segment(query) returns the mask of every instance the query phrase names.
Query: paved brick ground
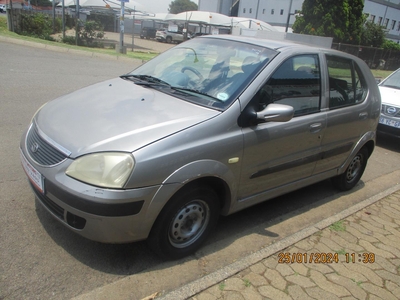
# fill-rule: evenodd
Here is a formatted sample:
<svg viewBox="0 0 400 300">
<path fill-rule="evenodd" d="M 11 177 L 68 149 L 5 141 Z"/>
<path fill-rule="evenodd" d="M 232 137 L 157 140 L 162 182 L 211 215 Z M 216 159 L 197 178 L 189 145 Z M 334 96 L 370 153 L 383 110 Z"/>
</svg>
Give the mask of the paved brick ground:
<svg viewBox="0 0 400 300">
<path fill-rule="evenodd" d="M 376 299 L 394 300 L 400 299 L 400 190 L 344 219 L 277 253 L 192 297 L 191 300 L 214 300 L 225 299 L 229 300 L 288 299 Z"/>
</svg>

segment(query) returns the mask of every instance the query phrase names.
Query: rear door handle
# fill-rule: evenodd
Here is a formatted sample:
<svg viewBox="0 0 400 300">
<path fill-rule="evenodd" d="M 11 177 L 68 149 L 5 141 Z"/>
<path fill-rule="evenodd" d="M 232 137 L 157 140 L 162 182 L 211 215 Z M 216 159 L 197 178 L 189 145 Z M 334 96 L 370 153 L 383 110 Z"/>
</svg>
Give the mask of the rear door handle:
<svg viewBox="0 0 400 300">
<path fill-rule="evenodd" d="M 368 112 L 363 112 L 359 114 L 359 119 L 366 119 L 368 116 Z"/>
</svg>

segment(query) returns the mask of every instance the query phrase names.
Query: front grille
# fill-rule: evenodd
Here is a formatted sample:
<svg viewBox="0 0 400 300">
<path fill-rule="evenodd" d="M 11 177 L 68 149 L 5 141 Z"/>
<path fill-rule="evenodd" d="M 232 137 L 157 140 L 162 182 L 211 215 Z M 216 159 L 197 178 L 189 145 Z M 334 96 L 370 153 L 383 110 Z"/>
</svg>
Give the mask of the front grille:
<svg viewBox="0 0 400 300">
<path fill-rule="evenodd" d="M 37 128 L 35 124 L 33 123 L 27 135 L 26 145 L 26 149 L 32 159 L 37 163 L 44 166 L 51 166 L 60 163 L 69 156 L 56 148 L 44 139 L 39 133 Z"/>
<path fill-rule="evenodd" d="M 396 107 L 391 105 L 383 104 L 382 103 L 381 113 L 384 115 L 393 117 L 400 118 L 400 107 Z"/>
</svg>

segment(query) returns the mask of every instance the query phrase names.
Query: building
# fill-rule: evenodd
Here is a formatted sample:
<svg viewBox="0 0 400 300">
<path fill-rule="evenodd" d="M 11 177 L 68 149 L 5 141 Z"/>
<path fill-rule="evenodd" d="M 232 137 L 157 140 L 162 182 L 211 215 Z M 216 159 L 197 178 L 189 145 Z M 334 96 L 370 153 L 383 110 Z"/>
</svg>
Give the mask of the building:
<svg viewBox="0 0 400 300">
<path fill-rule="evenodd" d="M 230 16 L 234 16 L 257 19 L 268 23 L 274 26 L 285 28 L 288 24 L 289 28 L 295 21 L 295 16 L 296 12 L 301 10 L 302 6 L 303 0 L 199 0 L 199 10 L 215 12 Z M 396 42 L 400 42 L 400 0 L 364 0 L 364 11 L 368 16 L 368 20 L 375 22 L 386 28 L 387 32 L 386 37 Z"/>
</svg>

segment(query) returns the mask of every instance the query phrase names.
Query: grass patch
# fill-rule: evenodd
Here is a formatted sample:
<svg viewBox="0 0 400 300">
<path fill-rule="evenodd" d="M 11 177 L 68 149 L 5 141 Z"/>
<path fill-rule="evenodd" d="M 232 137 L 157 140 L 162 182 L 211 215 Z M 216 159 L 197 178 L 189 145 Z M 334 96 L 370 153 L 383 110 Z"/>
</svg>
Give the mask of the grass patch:
<svg viewBox="0 0 400 300">
<path fill-rule="evenodd" d="M 222 291 L 225 289 L 226 285 L 224 282 L 221 282 L 219 285 L 219 290 Z"/>
<path fill-rule="evenodd" d="M 252 286 L 251 285 L 251 283 L 248 279 L 244 279 L 243 281 L 245 286 L 248 287 Z"/>
<path fill-rule="evenodd" d="M 121 56 L 122 54 L 116 52 L 115 48 L 113 49 L 91 48 L 65 44 L 60 42 L 48 41 L 42 39 L 25 36 L 19 35 L 15 33 L 8 30 L 7 23 L 7 18 L 4 16 L 0 16 L 0 35 L 26 41 L 29 41 L 46 45 L 58 46 L 64 48 L 92 52 L 110 55 L 113 56 Z M 134 59 L 139 59 L 143 61 L 147 61 L 153 58 L 158 55 L 158 53 L 146 52 L 132 51 L 128 47 L 127 54 L 123 57 L 128 57 Z"/>
<path fill-rule="evenodd" d="M 344 231 L 346 230 L 346 226 L 344 225 L 342 220 L 337 222 L 336 222 L 332 224 L 329 228 L 333 231 L 339 232 Z"/>
<path fill-rule="evenodd" d="M 340 255 L 346 255 L 347 252 L 345 251 L 347 250 L 341 249 L 337 251 L 335 251 L 335 252 Z"/>
</svg>

